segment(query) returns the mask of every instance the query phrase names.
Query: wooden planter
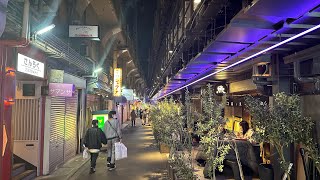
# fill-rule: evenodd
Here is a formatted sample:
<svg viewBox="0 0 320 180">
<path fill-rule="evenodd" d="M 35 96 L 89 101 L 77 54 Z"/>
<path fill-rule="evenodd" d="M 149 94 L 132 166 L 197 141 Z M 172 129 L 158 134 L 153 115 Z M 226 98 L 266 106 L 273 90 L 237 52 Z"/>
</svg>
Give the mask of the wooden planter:
<svg viewBox="0 0 320 180">
<path fill-rule="evenodd" d="M 174 169 L 173 168 L 173 167 L 170 163 L 168 166 L 168 178 L 171 180 L 180 180 L 177 176 L 177 175 Z"/>
<path fill-rule="evenodd" d="M 160 144 L 160 153 L 170 153 L 170 147 L 168 145 L 161 143 Z"/>
</svg>

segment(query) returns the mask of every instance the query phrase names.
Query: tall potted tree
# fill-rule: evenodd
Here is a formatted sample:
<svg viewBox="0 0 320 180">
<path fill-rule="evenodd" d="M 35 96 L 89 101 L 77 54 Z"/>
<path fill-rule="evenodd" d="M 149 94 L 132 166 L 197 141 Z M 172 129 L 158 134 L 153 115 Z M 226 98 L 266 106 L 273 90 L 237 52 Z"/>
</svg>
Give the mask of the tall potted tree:
<svg viewBox="0 0 320 180">
<path fill-rule="evenodd" d="M 263 102 L 255 97 L 249 96 L 246 99 L 246 104 L 252 117 L 252 126 L 256 131 L 254 135 L 256 139 L 260 142 L 266 142 L 271 144 L 276 150 L 279 156 L 279 161 L 282 169 L 285 173 L 289 180 L 290 178 L 289 174 L 290 172 L 290 162 L 287 161 L 284 156 L 284 148 L 293 143 L 302 143 L 308 147 L 311 157 L 319 161 L 314 145 L 311 134 L 314 123 L 311 119 L 303 116 L 300 105 L 300 99 L 298 95 L 294 95 L 290 96 L 283 93 L 279 93 L 274 95 L 274 101 L 273 106 L 269 106 L 266 102 Z"/>
<path fill-rule="evenodd" d="M 200 143 L 202 147 L 202 149 L 205 153 L 207 158 L 206 163 L 208 167 L 210 176 L 215 180 L 216 179 L 215 172 L 216 170 L 223 171 L 223 163 L 226 156 L 230 149 L 231 149 L 230 144 L 225 144 L 220 141 L 224 135 L 220 132 L 224 127 L 225 122 L 221 115 L 222 109 L 222 105 L 218 104 L 214 98 L 213 88 L 209 83 L 206 90 L 204 90 L 202 96 L 203 112 L 204 113 L 200 114 L 199 121 L 197 125 L 198 127 L 198 134 L 200 135 L 201 139 Z"/>
<path fill-rule="evenodd" d="M 153 121 L 153 129 L 154 135 L 160 145 L 160 152 L 164 144 L 168 146 L 169 152 L 169 165 L 170 163 L 169 171 L 172 179 L 186 179 L 190 180 L 195 178 L 192 161 L 191 150 L 191 136 L 188 132 L 186 127 L 185 120 L 186 115 L 183 110 L 185 107 L 179 102 L 174 102 L 173 99 L 167 99 L 157 103 L 157 105 L 151 107 L 150 116 Z"/>
</svg>

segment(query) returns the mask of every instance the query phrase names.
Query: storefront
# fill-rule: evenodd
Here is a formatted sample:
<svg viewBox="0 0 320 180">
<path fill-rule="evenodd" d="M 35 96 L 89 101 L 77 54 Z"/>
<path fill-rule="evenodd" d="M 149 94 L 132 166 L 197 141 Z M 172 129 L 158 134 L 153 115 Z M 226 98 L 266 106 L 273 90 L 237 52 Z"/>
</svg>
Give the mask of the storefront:
<svg viewBox="0 0 320 180">
<path fill-rule="evenodd" d="M 85 112 L 85 103 L 86 83 L 85 79 L 68 74 L 60 70 L 51 70 L 48 87 L 47 85 L 48 95 L 46 99 L 45 110 L 45 122 L 44 139 L 43 172 L 44 175 L 51 173 L 57 168 L 75 156 L 80 151 L 80 140 L 82 137 L 85 126 L 84 122 Z"/>
<path fill-rule="evenodd" d="M 12 113 L 12 132 L 14 137 L 13 152 L 13 159 L 22 159 L 36 168 L 39 175 L 42 144 L 41 128 L 42 124 L 42 114 L 44 109 L 42 105 L 43 100 L 41 88 L 46 85 L 46 56 L 40 51 L 30 47 L 18 48 L 16 56 L 16 65 L 17 69 L 16 76 L 15 97 L 16 97 Z"/>
</svg>

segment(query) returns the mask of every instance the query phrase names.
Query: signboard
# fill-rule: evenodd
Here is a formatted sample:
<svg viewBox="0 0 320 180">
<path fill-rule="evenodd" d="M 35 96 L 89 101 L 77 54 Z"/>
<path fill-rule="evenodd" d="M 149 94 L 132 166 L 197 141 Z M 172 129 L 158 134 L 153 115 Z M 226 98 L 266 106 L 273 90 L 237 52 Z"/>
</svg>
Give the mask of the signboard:
<svg viewBox="0 0 320 180">
<path fill-rule="evenodd" d="M 108 114 L 99 114 L 97 115 L 93 115 L 93 119 L 99 120 L 98 121 L 98 127 L 102 129 L 103 131 L 104 129 L 105 122 L 108 120 Z"/>
<path fill-rule="evenodd" d="M 18 54 L 17 67 L 17 71 L 31 75 L 39 77 L 44 78 L 44 63 L 40 62 L 28 57 L 23 55 L 19 53 Z"/>
<path fill-rule="evenodd" d="M 133 101 L 134 99 L 133 89 L 123 89 L 122 92 L 122 96 L 127 97 L 125 98 L 129 101 Z"/>
<path fill-rule="evenodd" d="M 214 93 L 218 96 L 222 96 L 227 93 L 227 86 L 224 84 L 219 84 L 217 85 L 216 85 L 214 89 Z"/>
<path fill-rule="evenodd" d="M 63 83 L 64 77 L 64 70 L 60 70 L 52 69 L 50 70 L 49 83 Z"/>
<path fill-rule="evenodd" d="M 122 95 L 121 91 L 122 89 L 122 70 L 121 68 L 118 68 L 114 69 L 114 76 L 113 91 L 113 96 L 117 96 L 118 97 Z"/>
<path fill-rule="evenodd" d="M 75 90 L 75 86 L 72 84 L 55 83 L 49 83 L 49 96 L 53 96 L 66 97 L 72 97 Z"/>
<path fill-rule="evenodd" d="M 69 37 L 80 37 L 97 38 L 99 37 L 98 26 L 91 26 L 75 25 L 69 25 Z"/>
</svg>

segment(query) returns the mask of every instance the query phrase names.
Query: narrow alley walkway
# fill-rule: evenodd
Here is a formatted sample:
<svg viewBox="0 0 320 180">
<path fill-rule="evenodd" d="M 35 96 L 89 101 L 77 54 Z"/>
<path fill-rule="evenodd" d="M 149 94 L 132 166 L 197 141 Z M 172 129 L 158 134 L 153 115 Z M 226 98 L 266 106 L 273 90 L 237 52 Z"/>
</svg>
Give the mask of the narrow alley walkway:
<svg viewBox="0 0 320 180">
<path fill-rule="evenodd" d="M 127 127 L 123 132 L 123 143 L 127 146 L 128 150 L 128 158 L 116 162 L 117 169 L 113 171 L 109 171 L 106 167 L 106 153 L 100 153 L 99 158 L 97 162 L 96 173 L 92 174 L 89 174 L 90 165 L 89 162 L 85 165 L 76 173 L 72 179 L 83 180 L 99 180 L 103 179 L 118 180 L 163 180 L 167 179 L 166 174 L 166 157 L 164 154 L 160 154 L 159 150 L 156 145 L 152 132 L 152 128 L 150 126 L 144 127 L 141 124 L 141 120 L 137 119 L 136 127 Z"/>
</svg>

